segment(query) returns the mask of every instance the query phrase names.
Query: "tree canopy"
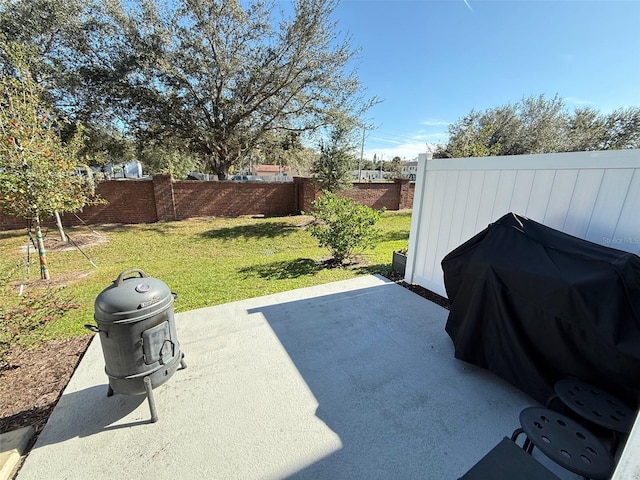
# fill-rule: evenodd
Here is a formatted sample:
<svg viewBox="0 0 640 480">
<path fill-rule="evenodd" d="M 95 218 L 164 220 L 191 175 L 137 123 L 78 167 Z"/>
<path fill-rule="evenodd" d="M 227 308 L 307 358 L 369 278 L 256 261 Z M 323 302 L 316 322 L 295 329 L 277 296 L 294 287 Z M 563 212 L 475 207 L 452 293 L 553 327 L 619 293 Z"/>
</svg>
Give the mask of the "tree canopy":
<svg viewBox="0 0 640 480">
<path fill-rule="evenodd" d="M 81 175 L 76 174 L 78 153 L 82 146 L 82 132 L 76 128 L 70 133 L 65 131 L 64 123 L 51 108 L 40 85 L 33 79 L 23 60 L 30 56 L 21 45 L 0 40 L 0 52 L 13 59 L 16 75 L 3 75 L 0 79 L 0 211 L 6 214 L 31 220 L 35 223 L 41 262 L 42 278 L 49 278 L 40 233 L 40 220 L 51 217 L 58 212 L 76 212 L 85 205 L 94 201 L 92 187 Z"/>
<path fill-rule="evenodd" d="M 290 14 L 270 0 L 72 0 L 67 13 L 63 0 L 5 0 L 0 13 L 0 27 L 6 32 L 17 32 L 21 41 L 36 44 L 42 60 L 33 67 L 46 78 L 48 90 L 59 106 L 73 118 L 91 129 L 117 130 L 136 139 L 139 149 L 168 144 L 185 158 L 200 158 L 223 180 L 232 165 L 241 163 L 253 153 L 270 149 L 274 138 L 291 138 L 289 134 L 309 134 L 332 124 L 337 117 L 347 116 L 358 117 L 371 103 L 362 97 L 362 88 L 350 64 L 357 52 L 347 39 L 340 36 L 331 17 L 338 0 L 294 0 Z M 23 32 L 18 32 L 15 19 L 33 17 Z"/>
<path fill-rule="evenodd" d="M 42 90 L 25 69 L 21 69 L 18 77 L 4 76 L 0 79 L 0 208 L 6 214 L 25 218 L 50 217 L 57 211 L 64 212 L 77 211 L 87 203 L 91 194 L 84 179 L 73 173 L 78 165 L 77 154 L 82 146 L 82 131 L 76 131 L 64 141 L 62 137 L 63 123 L 44 99 Z M 14 46 L 0 42 L 0 48 L 5 52 Z"/>
<path fill-rule="evenodd" d="M 433 157 L 454 158 L 496 155 L 509 155 L 631 148 L 640 148 L 640 108 L 619 109 L 607 114 L 602 114 L 589 107 L 579 108 L 570 113 L 560 97 L 547 98 L 543 95 L 527 97 L 519 102 L 481 111 L 473 111 L 449 126 L 449 139 L 446 145 L 439 147 Z"/>
<path fill-rule="evenodd" d="M 318 156 L 312 164 L 311 172 L 323 190 L 331 193 L 335 193 L 348 188 L 352 185 L 352 171 L 356 163 L 355 159 L 353 143 L 352 144 L 353 129 L 348 122 L 340 122 L 331 129 L 329 139 L 324 140 L 320 143 Z"/>
</svg>

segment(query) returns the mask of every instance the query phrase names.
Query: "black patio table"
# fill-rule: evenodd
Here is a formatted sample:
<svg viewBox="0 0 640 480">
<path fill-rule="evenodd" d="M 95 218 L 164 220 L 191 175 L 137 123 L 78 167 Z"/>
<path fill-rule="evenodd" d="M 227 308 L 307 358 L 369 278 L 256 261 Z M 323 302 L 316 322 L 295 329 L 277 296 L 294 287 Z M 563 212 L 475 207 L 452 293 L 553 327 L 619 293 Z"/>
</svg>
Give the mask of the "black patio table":
<svg viewBox="0 0 640 480">
<path fill-rule="evenodd" d="M 458 480 L 559 480 L 559 478 L 533 458 L 511 440 L 506 437 L 490 451 L 463 476 Z"/>
<path fill-rule="evenodd" d="M 635 418 L 635 412 L 622 401 L 607 391 L 575 379 L 564 379 L 557 382 L 554 386 L 555 393 L 560 400 L 575 413 L 595 424 L 615 432 L 625 434 L 630 432 Z"/>
<path fill-rule="evenodd" d="M 597 437 L 584 427 L 561 413 L 542 407 L 530 407 L 523 410 L 520 414 L 520 421 L 521 427 L 514 432 L 511 440 L 516 441 L 521 432 L 525 432 L 526 438 L 523 448 L 530 453 L 535 445 L 543 454 L 562 467 L 585 478 L 597 480 L 608 480 L 614 468 L 614 461 L 612 455 Z"/>
</svg>

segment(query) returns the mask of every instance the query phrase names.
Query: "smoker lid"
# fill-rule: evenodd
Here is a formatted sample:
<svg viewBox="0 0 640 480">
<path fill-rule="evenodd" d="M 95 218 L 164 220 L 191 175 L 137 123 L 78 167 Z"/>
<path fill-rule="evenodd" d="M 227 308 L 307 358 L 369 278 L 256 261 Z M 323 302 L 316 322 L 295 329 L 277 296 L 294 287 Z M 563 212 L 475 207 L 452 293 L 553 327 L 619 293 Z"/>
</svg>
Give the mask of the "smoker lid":
<svg viewBox="0 0 640 480">
<path fill-rule="evenodd" d="M 163 281 L 146 275 L 142 270 L 136 269 L 124 270 L 113 283 L 102 291 L 96 298 L 94 306 L 94 319 L 99 323 L 125 323 L 138 321 L 156 314 L 171 306 L 174 300 L 171 290 Z M 138 276 L 130 276 L 134 273 Z"/>
</svg>

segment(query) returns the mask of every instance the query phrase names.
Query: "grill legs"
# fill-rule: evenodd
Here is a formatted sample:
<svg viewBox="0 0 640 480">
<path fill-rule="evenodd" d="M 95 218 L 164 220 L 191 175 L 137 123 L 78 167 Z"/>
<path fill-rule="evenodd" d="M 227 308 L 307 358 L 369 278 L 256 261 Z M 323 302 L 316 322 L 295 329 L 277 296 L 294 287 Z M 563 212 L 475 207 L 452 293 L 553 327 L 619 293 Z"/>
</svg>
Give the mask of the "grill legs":
<svg viewBox="0 0 640 480">
<path fill-rule="evenodd" d="M 143 382 L 146 395 L 148 400 L 150 411 L 151 417 L 150 422 L 154 423 L 158 421 L 158 416 L 154 397 L 153 392 L 153 387 L 152 382 L 151 375 L 146 375 L 148 376 L 143 377 Z M 180 364 L 181 369 L 186 369 L 187 365 L 184 359 L 184 353 L 181 353 Z M 110 383 L 108 386 L 107 396 L 110 397 L 114 395 L 114 391 Z M 169 370 L 165 371 L 166 376 Z"/>
<path fill-rule="evenodd" d="M 144 384 L 148 400 L 150 411 L 151 417 L 150 421 L 153 423 L 157 422 L 158 418 L 155 402 L 153 394 L 153 389 L 150 376 L 146 376 L 144 379 Z"/>
<path fill-rule="evenodd" d="M 156 406 L 154 397 L 152 384 L 150 375 L 143 378 L 146 393 L 148 400 L 150 411 L 151 417 L 150 421 L 153 423 L 157 422 L 158 418 Z M 180 363 L 182 369 L 188 368 L 184 360 L 184 353 L 182 353 Z"/>
</svg>

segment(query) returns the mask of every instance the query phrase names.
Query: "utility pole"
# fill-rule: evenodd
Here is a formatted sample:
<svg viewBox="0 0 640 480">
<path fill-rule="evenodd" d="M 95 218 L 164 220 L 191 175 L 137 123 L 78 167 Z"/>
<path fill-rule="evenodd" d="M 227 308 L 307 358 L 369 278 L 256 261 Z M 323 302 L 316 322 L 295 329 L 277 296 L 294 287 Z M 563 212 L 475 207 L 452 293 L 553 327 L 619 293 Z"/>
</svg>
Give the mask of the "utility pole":
<svg viewBox="0 0 640 480">
<path fill-rule="evenodd" d="M 361 154 L 358 166 L 358 182 L 360 182 L 361 178 L 361 167 L 363 160 L 363 156 L 365 137 L 366 126 L 363 124 L 363 131 L 361 147 Z"/>
</svg>

